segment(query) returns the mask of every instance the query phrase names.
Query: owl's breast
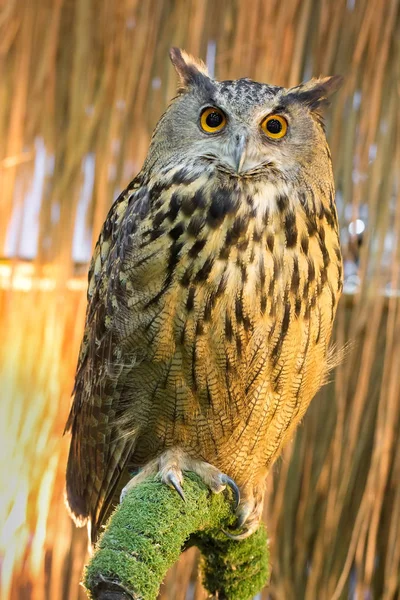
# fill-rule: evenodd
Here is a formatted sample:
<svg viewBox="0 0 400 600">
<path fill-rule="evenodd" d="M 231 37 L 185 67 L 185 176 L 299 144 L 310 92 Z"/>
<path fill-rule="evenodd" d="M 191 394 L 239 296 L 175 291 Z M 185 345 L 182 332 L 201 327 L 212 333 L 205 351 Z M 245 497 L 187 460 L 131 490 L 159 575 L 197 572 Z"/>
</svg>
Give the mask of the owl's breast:
<svg viewBox="0 0 400 600">
<path fill-rule="evenodd" d="M 246 428 L 253 445 L 265 432 L 276 413 L 289 424 L 295 411 L 300 417 L 325 376 L 328 343 L 341 285 L 341 262 L 335 223 L 320 210 L 320 215 L 308 215 L 296 197 L 282 187 L 277 189 L 270 185 L 241 189 L 236 185 L 231 189 L 203 187 L 199 182 L 190 189 L 168 191 L 142 227 L 140 241 L 128 255 L 121 276 L 125 290 L 119 312 L 120 339 L 125 352 L 134 349 L 143 358 L 136 371 L 156 404 L 164 405 L 160 435 L 188 436 L 189 423 L 195 424 L 197 438 L 205 440 L 217 436 L 241 436 Z M 271 429 L 270 436 L 272 446 L 279 445 Z"/>
</svg>

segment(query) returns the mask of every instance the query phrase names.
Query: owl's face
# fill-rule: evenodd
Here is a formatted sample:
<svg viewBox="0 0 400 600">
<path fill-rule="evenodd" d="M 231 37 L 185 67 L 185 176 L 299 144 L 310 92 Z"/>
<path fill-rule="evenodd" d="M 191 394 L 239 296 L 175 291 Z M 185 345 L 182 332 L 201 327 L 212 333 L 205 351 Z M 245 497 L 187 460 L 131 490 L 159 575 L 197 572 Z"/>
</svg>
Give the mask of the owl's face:
<svg viewBox="0 0 400 600">
<path fill-rule="evenodd" d="M 336 77 L 314 80 L 304 85 L 289 89 L 263 84 L 246 79 L 217 82 L 209 77 L 203 64 L 177 49 L 172 49 L 171 58 L 180 78 L 181 86 L 179 93 L 161 119 L 154 133 L 151 147 L 154 167 L 158 169 L 175 163 L 193 165 L 206 161 L 212 161 L 234 176 L 267 173 L 269 164 L 284 177 L 295 177 L 298 170 L 320 159 L 321 151 L 326 142 L 320 116 L 318 110 L 328 97 L 340 84 L 342 78 Z"/>
</svg>

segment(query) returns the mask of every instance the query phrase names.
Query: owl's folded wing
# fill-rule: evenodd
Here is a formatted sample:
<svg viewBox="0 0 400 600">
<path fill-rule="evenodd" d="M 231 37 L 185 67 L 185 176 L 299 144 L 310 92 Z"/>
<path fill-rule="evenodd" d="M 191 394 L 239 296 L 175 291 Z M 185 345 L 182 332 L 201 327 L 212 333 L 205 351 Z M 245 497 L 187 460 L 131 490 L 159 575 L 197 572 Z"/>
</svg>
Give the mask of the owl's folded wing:
<svg viewBox="0 0 400 600">
<path fill-rule="evenodd" d="M 115 424 L 120 398 L 123 393 L 126 371 L 115 362 L 115 333 L 110 325 L 112 313 L 111 301 L 113 280 L 118 276 L 120 247 L 125 227 L 132 231 L 133 221 L 141 219 L 148 209 L 148 200 L 146 194 L 141 193 L 140 182 L 136 178 L 114 203 L 104 224 L 92 258 L 89 274 L 88 303 L 84 335 L 81 346 L 76 373 L 73 402 L 66 427 L 72 434 L 66 477 L 66 492 L 68 506 L 77 525 L 82 526 L 90 519 L 93 541 L 96 536 L 96 530 L 106 514 L 116 492 L 122 474 L 134 446 L 134 438 L 119 437 Z"/>
</svg>

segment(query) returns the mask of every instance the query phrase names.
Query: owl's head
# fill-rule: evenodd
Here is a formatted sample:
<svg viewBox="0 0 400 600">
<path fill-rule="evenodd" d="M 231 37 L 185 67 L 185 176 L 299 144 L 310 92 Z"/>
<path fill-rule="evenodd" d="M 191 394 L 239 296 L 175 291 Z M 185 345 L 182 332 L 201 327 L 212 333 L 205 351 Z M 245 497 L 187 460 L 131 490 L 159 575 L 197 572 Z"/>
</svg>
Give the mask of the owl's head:
<svg viewBox="0 0 400 600">
<path fill-rule="evenodd" d="M 232 81 L 217 81 L 210 77 L 204 64 L 178 48 L 171 48 L 170 56 L 179 78 L 178 94 L 160 120 L 153 135 L 150 154 L 151 160 L 150 169 L 165 169 L 177 164 L 193 167 L 206 161 L 212 161 L 233 176 L 259 174 L 271 165 L 286 178 L 295 177 L 301 168 L 320 165 L 322 150 L 327 146 L 320 111 L 328 102 L 329 96 L 341 86 L 342 78 L 338 76 L 315 79 L 293 88 L 284 88 L 256 82 L 246 78 Z M 323 152 L 326 161 L 327 153 Z"/>
</svg>

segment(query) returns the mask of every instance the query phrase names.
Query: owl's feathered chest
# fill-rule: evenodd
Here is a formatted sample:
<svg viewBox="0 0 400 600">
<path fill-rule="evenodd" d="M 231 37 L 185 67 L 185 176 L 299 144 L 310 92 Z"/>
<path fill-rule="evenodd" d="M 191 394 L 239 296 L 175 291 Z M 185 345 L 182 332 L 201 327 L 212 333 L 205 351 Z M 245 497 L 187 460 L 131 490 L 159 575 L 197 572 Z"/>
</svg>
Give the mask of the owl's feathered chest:
<svg viewBox="0 0 400 600">
<path fill-rule="evenodd" d="M 137 192 L 149 200 L 140 219 L 131 218 L 130 208 L 134 195 L 127 193 L 120 210 L 114 209 L 119 239 L 101 241 L 94 264 L 92 277 L 96 278 L 96 263 L 110 275 L 105 280 L 105 322 L 112 340 L 112 359 L 118 366 L 118 381 L 130 390 L 124 397 L 127 404 L 124 421 L 129 429 L 133 413 L 142 415 L 139 420 L 145 424 L 157 420 L 157 439 L 183 442 L 192 426 L 197 432 L 199 449 L 207 457 L 215 436 L 239 436 L 244 429 L 265 437 L 270 416 L 283 401 L 289 424 L 294 410 L 299 418 L 321 383 L 327 370 L 327 349 L 341 284 L 341 262 L 333 197 L 327 193 L 323 198 L 310 186 L 294 191 L 283 185 L 241 183 L 237 181 L 222 185 L 201 175 L 185 182 L 174 181 L 168 186 L 156 186 Z M 267 453 L 272 457 L 280 441 L 275 439 Z"/>
<path fill-rule="evenodd" d="M 242 181 L 238 179 L 212 180 L 205 174 L 190 178 L 186 173 L 186 181 L 180 182 L 177 177 L 174 183 L 162 189 L 155 184 L 150 190 L 150 210 L 137 229 L 134 243 L 128 244 L 120 265 L 119 282 L 123 288 L 118 295 L 122 309 L 118 318 L 125 333 L 148 335 L 156 345 L 183 345 L 194 341 L 188 330 L 213 330 L 215 335 L 230 337 L 230 331 L 243 329 L 242 347 L 262 322 L 269 330 L 284 319 L 287 312 L 291 321 L 309 315 L 330 279 L 334 281 L 330 295 L 334 310 L 339 287 L 341 262 L 338 246 L 335 208 L 331 197 L 331 213 L 325 208 L 330 198 L 321 198 L 309 187 L 303 191 L 304 197 L 281 183 Z"/>
</svg>

